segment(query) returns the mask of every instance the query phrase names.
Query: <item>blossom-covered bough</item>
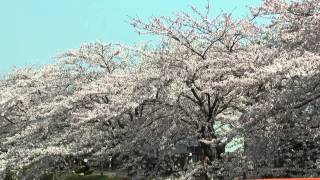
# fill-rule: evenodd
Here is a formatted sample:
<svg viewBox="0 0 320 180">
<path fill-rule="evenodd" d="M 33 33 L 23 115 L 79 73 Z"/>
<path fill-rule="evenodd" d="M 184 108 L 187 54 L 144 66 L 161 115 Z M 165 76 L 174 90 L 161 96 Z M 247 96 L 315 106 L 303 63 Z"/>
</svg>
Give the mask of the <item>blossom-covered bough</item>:
<svg viewBox="0 0 320 180">
<path fill-rule="evenodd" d="M 261 169 L 260 176 L 265 175 L 276 177 L 319 177 L 319 171 L 318 170 L 320 161 L 319 156 L 319 118 L 317 110 L 319 106 L 319 74 L 320 56 L 319 41 L 320 33 L 319 29 L 320 25 L 320 2 L 316 0 L 287 2 L 281 1 L 270 0 L 264 2 L 259 11 L 262 16 L 267 16 L 271 17 L 272 21 L 270 25 L 266 30 L 265 37 L 268 46 L 276 49 L 274 60 L 274 74 L 271 79 L 265 82 L 262 89 L 259 102 L 250 108 L 249 112 L 243 118 L 253 120 L 244 131 L 251 140 L 247 145 L 247 154 L 255 169 Z M 277 73 L 282 70 L 281 74 Z"/>
<path fill-rule="evenodd" d="M 145 33 L 161 37 L 157 46 L 129 47 L 117 44 L 107 44 L 99 42 L 84 44 L 77 50 L 71 50 L 59 55 L 55 64 L 43 66 L 37 69 L 29 68 L 16 70 L 0 81 L 0 172 L 4 172 L 7 167 L 17 172 L 19 177 L 38 177 L 47 172 L 74 169 L 74 160 L 81 157 L 98 158 L 103 161 L 112 156 L 112 164 L 118 168 L 127 170 L 130 176 L 158 177 L 171 176 L 189 178 L 200 173 L 215 177 L 222 176 L 229 177 L 242 176 L 261 177 L 273 171 L 269 168 L 294 168 L 307 169 L 303 175 L 310 176 L 319 165 L 319 118 L 317 109 L 319 104 L 319 29 L 320 24 L 319 1 L 309 0 L 288 3 L 280 0 L 265 0 L 261 6 L 252 10 L 254 16 L 244 19 L 233 19 L 229 13 L 214 18 L 210 14 L 210 4 L 203 12 L 192 6 L 193 14 L 181 13 L 173 17 L 157 17 L 148 23 L 137 19 L 132 19 L 131 23 L 141 35 Z M 208 168 L 198 164 L 177 170 L 172 159 L 175 143 L 188 138 L 196 139 L 200 145 L 201 151 L 209 162 Z M 244 146 L 231 154 L 226 152 L 226 147 L 240 139 L 244 139 Z M 256 18 L 267 17 L 273 19 L 268 26 L 257 25 Z"/>
</svg>

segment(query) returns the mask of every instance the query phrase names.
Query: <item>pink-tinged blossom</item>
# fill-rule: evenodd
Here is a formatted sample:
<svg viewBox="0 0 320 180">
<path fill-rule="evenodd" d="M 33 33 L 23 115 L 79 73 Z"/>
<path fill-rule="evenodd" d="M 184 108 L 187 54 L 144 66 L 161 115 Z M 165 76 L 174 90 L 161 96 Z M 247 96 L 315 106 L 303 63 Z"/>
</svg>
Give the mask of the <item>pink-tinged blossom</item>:
<svg viewBox="0 0 320 180">
<path fill-rule="evenodd" d="M 235 167 L 245 169 L 261 162 L 260 155 L 268 155 L 265 164 L 271 165 L 275 157 L 272 153 L 279 146 L 283 155 L 291 151 L 280 144 L 291 137 L 286 133 L 287 127 L 293 127 L 292 136 L 300 140 L 304 138 L 309 146 L 313 145 L 311 139 L 317 140 L 319 135 L 315 120 L 319 118 L 317 111 L 319 100 L 320 32 L 319 1 L 313 0 L 299 1 L 290 3 L 278 0 L 265 0 L 255 13 L 252 18 L 236 20 L 229 14 L 213 18 L 209 14 L 211 8 L 208 4 L 204 13 L 192 6 L 194 16 L 187 13 L 180 13 L 173 17 L 156 17 L 148 23 L 134 18 L 131 23 L 139 33 L 151 34 L 162 38 L 156 47 L 147 45 L 130 47 L 122 45 L 98 42 L 83 44 L 77 49 L 68 51 L 58 56 L 56 63 L 35 69 L 31 68 L 18 69 L 0 82 L 0 144 L 5 150 L 0 149 L 0 173 L 7 167 L 18 164 L 14 169 L 19 172 L 25 167 L 40 168 L 39 173 L 59 168 L 46 166 L 43 162 L 48 159 L 58 166 L 73 158 L 83 156 L 90 157 L 111 156 L 121 163 L 119 167 L 136 171 L 144 169 L 139 166 L 148 166 L 147 160 L 154 162 L 154 169 L 144 172 L 147 177 L 156 177 L 167 172 L 166 168 L 175 166 L 170 160 L 173 146 L 186 137 L 196 139 L 213 165 L 205 171 L 210 175 L 210 170 L 218 169 L 219 173 L 225 173 L 225 168 L 234 173 Z M 249 143 L 248 149 L 242 148 L 238 162 L 223 161 L 228 157 L 224 152 L 230 142 Z M 255 18 L 266 16 L 272 19 L 270 25 L 265 27 L 254 23 Z M 179 176 L 186 177 L 204 169 L 199 166 Z M 308 155 L 312 167 L 319 161 Z M 299 161 L 293 158 L 293 163 L 285 162 L 292 168 Z M 290 146 L 296 141 L 287 140 Z M 307 135 L 301 135 L 304 127 Z M 254 145 L 261 143 L 261 148 Z M 303 154 L 303 149 L 298 152 Z"/>
</svg>

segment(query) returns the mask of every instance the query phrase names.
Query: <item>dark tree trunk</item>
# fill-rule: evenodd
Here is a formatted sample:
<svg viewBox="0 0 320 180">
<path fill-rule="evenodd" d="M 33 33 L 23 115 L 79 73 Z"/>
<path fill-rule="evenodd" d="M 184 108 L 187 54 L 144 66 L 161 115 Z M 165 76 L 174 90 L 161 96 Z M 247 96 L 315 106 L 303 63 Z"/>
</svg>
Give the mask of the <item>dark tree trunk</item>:
<svg viewBox="0 0 320 180">
<path fill-rule="evenodd" d="M 201 147 L 204 153 L 204 157 L 206 157 L 206 155 L 209 159 L 209 161 L 213 161 L 216 157 L 216 151 L 214 147 L 210 144 L 206 144 L 202 142 L 200 142 Z"/>
<path fill-rule="evenodd" d="M 200 143 L 202 149 L 204 154 L 204 159 L 206 156 L 208 157 L 210 161 L 212 161 L 217 158 L 222 159 L 221 154 L 225 152 L 225 145 L 227 144 L 220 142 L 221 141 L 217 140 L 217 136 L 216 137 L 215 132 L 213 126 L 214 125 L 213 121 L 211 121 L 206 125 L 208 126 L 202 126 L 201 130 L 200 131 L 200 138 L 203 139 L 210 141 L 211 141 L 214 139 L 216 139 L 217 141 L 216 144 L 208 144 L 201 142 Z"/>
<path fill-rule="evenodd" d="M 207 123 L 209 124 L 206 126 L 202 126 L 200 132 L 200 139 L 204 139 L 210 141 L 213 139 L 214 139 L 218 138 L 215 136 L 213 128 L 211 127 L 211 123 Z M 203 151 L 204 155 L 203 159 L 207 156 L 211 162 L 212 161 L 216 158 L 216 152 L 215 147 L 212 146 L 212 144 L 208 144 L 201 142 L 200 143 L 201 147 Z"/>
</svg>

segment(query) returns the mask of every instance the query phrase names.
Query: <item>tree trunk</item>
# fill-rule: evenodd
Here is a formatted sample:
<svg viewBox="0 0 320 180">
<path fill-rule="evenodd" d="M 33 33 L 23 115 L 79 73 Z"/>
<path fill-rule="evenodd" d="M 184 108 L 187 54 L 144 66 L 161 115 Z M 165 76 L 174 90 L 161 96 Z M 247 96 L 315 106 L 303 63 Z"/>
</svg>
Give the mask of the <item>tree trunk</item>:
<svg viewBox="0 0 320 180">
<path fill-rule="evenodd" d="M 213 127 L 211 127 L 212 123 L 208 123 L 205 127 L 205 125 L 201 127 L 200 134 L 200 139 L 209 140 L 207 141 L 212 141 L 212 140 L 217 138 L 214 133 Z M 204 159 L 207 156 L 211 162 L 212 161 L 216 158 L 216 153 L 215 148 L 211 145 L 213 144 L 207 144 L 203 142 L 200 142 L 200 145 L 202 149 L 204 154 Z"/>
<path fill-rule="evenodd" d="M 204 154 L 204 159 L 206 156 L 208 157 L 210 161 L 212 161 L 217 158 L 221 159 L 221 154 L 225 152 L 225 144 L 221 142 L 218 140 L 213 127 L 213 121 L 210 121 L 206 126 L 202 126 L 201 130 L 200 131 L 200 138 L 208 141 L 212 141 L 217 140 L 213 143 L 208 143 L 200 142 L 200 144 Z"/>
</svg>

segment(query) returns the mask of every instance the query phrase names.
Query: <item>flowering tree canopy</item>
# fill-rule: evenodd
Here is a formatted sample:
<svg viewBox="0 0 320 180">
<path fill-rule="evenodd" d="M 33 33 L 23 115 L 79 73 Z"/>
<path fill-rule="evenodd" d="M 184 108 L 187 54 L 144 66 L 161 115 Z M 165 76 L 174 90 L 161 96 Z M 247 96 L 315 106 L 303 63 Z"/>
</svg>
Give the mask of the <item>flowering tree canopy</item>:
<svg viewBox="0 0 320 180">
<path fill-rule="evenodd" d="M 147 177 L 162 176 L 169 173 L 173 174 L 174 163 L 171 159 L 174 147 L 179 141 L 189 138 L 196 139 L 204 155 L 210 163 L 209 168 L 193 168 L 185 174 L 179 172 L 175 175 L 187 178 L 201 171 L 213 175 L 235 172 L 236 167 L 243 169 L 238 174 L 246 174 L 249 169 L 275 167 L 299 167 L 307 169 L 319 167 L 319 132 L 319 117 L 317 109 L 319 105 L 320 19 L 319 12 L 320 2 L 316 0 L 289 2 L 277 0 L 265 0 L 261 6 L 252 9 L 252 16 L 244 19 L 235 19 L 229 14 L 223 14 L 215 18 L 210 15 L 210 3 L 203 12 L 192 6 L 193 13 L 181 13 L 173 17 L 157 17 L 148 22 L 144 22 L 139 19 L 132 19 L 131 23 L 139 34 L 151 34 L 161 38 L 156 46 L 131 47 L 117 44 L 106 44 L 99 42 L 84 44 L 78 49 L 68 51 L 58 56 L 55 64 L 45 65 L 37 69 L 29 68 L 16 70 L 0 81 L 0 172 L 14 165 L 20 176 L 37 177 L 31 169 L 40 169 L 39 174 L 60 168 L 70 169 L 72 166 L 68 159 L 79 156 L 92 157 L 103 157 L 112 156 L 118 168 L 128 169 L 133 177 L 139 170 Z M 243 152 L 234 152 L 240 160 L 229 160 L 226 151 L 226 146 L 240 138 L 244 138 Z M 256 18 L 272 18 L 268 26 L 258 25 Z M 303 157 L 309 160 L 304 162 Z"/>
</svg>

